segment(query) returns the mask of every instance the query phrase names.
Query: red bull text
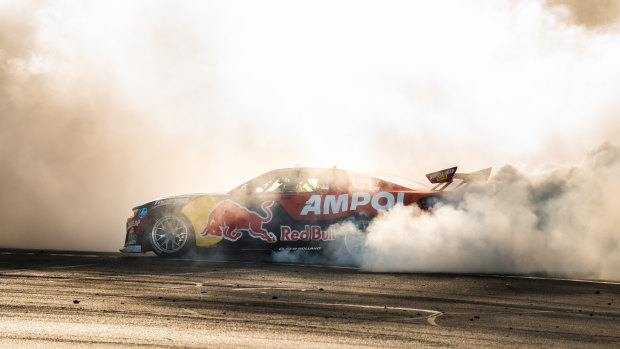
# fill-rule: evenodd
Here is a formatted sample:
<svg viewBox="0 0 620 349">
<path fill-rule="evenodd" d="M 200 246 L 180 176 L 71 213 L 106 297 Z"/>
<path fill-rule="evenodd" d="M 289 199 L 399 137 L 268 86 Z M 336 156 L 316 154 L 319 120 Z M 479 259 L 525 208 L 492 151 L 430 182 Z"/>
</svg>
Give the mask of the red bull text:
<svg viewBox="0 0 620 349">
<path fill-rule="evenodd" d="M 335 229 L 333 225 L 330 225 L 327 230 L 322 230 L 320 226 L 315 226 L 305 225 L 305 229 L 301 231 L 294 230 L 288 226 L 280 226 L 280 241 L 328 241 L 335 240 Z"/>
</svg>

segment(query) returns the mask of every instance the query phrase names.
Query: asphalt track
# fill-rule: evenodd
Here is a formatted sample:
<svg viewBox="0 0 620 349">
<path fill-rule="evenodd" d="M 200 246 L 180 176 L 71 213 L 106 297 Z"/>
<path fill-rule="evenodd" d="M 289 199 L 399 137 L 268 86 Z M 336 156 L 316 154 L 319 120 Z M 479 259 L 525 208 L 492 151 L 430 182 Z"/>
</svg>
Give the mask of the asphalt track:
<svg viewBox="0 0 620 349">
<path fill-rule="evenodd" d="M 620 283 L 591 282 L 523 277 L 465 275 L 368 273 L 351 268 L 281 264 L 239 257 L 232 261 L 202 259 L 197 261 L 160 259 L 153 255 L 125 256 L 113 253 L 70 253 L 14 251 L 0 250 L 0 347 L 115 347 L 119 346 L 180 347 L 275 347 L 284 348 L 409 347 L 457 346 L 462 347 L 620 347 Z"/>
</svg>

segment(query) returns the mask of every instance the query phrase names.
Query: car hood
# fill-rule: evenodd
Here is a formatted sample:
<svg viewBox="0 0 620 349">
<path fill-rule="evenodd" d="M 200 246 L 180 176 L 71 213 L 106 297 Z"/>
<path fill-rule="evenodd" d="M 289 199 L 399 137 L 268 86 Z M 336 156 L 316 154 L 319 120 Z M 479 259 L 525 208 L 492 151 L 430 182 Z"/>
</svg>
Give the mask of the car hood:
<svg viewBox="0 0 620 349">
<path fill-rule="evenodd" d="M 159 198 L 145 203 L 134 207 L 133 209 L 139 209 L 145 207 L 149 208 L 159 206 L 173 204 L 182 204 L 187 203 L 195 199 L 206 196 L 211 197 L 222 197 L 228 194 L 224 192 L 220 192 L 218 193 L 202 193 L 188 194 L 169 196 Z"/>
</svg>

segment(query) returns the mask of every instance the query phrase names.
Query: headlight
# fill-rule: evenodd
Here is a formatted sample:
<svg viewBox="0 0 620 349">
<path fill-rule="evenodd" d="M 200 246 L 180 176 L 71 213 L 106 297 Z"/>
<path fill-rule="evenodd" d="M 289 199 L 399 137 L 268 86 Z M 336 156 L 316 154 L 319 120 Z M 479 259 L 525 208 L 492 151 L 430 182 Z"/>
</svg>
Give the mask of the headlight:
<svg viewBox="0 0 620 349">
<path fill-rule="evenodd" d="M 140 209 L 134 208 L 132 210 L 132 215 L 129 217 L 127 218 L 129 219 L 133 218 L 138 214 L 139 210 Z"/>
</svg>

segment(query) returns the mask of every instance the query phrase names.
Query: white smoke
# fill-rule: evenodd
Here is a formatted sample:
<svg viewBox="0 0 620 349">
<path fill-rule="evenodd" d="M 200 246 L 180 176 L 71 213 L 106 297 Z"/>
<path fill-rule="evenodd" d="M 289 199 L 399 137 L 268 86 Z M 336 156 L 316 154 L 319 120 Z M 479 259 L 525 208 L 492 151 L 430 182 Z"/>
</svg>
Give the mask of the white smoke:
<svg viewBox="0 0 620 349">
<path fill-rule="evenodd" d="M 321 255 L 316 253 L 312 251 L 302 250 L 281 250 L 283 251 L 274 252 L 271 257 L 272 262 L 285 263 L 292 263 L 315 264 L 320 264 L 324 263 L 324 259 Z"/>
<path fill-rule="evenodd" d="M 413 207 L 398 206 L 378 217 L 370 225 L 362 265 L 364 269 L 374 271 L 476 272 L 493 273 L 543 273 L 552 275 L 620 279 L 620 177 L 620 147 L 606 143 L 592 153 L 578 166 L 546 169 L 528 175 L 512 166 L 501 167 L 486 185 L 477 187 L 428 213 Z"/>
<path fill-rule="evenodd" d="M 0 1 L 0 247 L 69 249 L 114 251 L 123 244 L 125 219 L 133 206 L 161 196 L 229 189 L 257 174 L 296 163 L 387 171 L 408 177 L 458 162 L 465 171 L 507 163 L 531 166 L 551 159 L 568 162 L 605 139 L 619 141 L 620 41 L 618 0 L 583 2 L 572 0 L 456 0 L 444 2 L 420 1 L 321 1 L 309 3 L 285 1 L 93 1 Z"/>
</svg>

